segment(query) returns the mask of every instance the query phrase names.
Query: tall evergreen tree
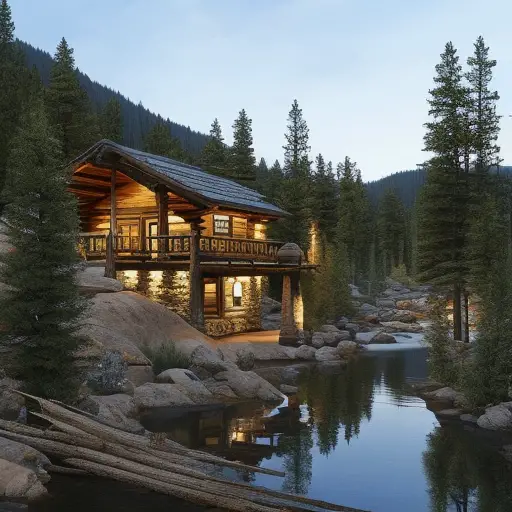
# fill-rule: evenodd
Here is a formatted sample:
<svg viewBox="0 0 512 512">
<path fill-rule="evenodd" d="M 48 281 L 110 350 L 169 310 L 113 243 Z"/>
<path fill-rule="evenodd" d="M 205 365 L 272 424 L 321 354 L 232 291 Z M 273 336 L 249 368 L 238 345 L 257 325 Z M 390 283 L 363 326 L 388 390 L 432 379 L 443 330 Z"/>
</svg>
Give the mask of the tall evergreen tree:
<svg viewBox="0 0 512 512">
<path fill-rule="evenodd" d="M 122 144 L 123 140 L 123 119 L 120 102 L 118 98 L 114 97 L 109 100 L 101 111 L 99 120 L 100 124 L 101 137 L 117 143 Z"/>
<path fill-rule="evenodd" d="M 67 163 L 98 140 L 98 128 L 96 116 L 93 112 L 86 93 L 80 86 L 77 76 L 73 51 L 63 37 L 57 48 L 50 76 L 50 82 L 46 96 L 46 100 L 51 123 L 52 123 L 61 142 L 63 158 Z"/>
<path fill-rule="evenodd" d="M 75 279 L 78 257 L 76 246 L 79 225 L 76 198 L 66 190 L 70 177 L 67 171 L 63 171 L 60 144 L 48 122 L 42 101 L 36 100 L 33 106 L 26 111 L 21 121 L 21 126 L 14 137 L 8 165 L 8 177 L 6 187 L 9 203 L 6 209 L 7 233 L 13 250 L 2 256 L 1 278 L 9 286 L 0 299 L 0 321 L 2 325 L 2 343 L 13 346 L 16 358 L 12 369 L 13 375 L 23 381 L 29 392 L 45 397 L 73 400 L 81 380 L 75 362 L 75 353 L 82 341 L 77 333 L 78 319 L 84 310 L 85 302 L 79 295 Z"/>
<path fill-rule="evenodd" d="M 332 161 L 326 165 L 322 154 L 319 154 L 316 159 L 316 171 L 313 178 L 314 190 L 314 211 L 320 234 L 324 236 L 325 240 L 332 242 L 336 235 L 336 231 L 337 219 L 335 214 L 338 203 L 338 193 L 336 180 L 333 172 Z"/>
<path fill-rule="evenodd" d="M 462 333 L 461 295 L 465 289 L 468 277 L 468 268 L 465 256 L 466 249 L 469 212 L 468 162 L 469 128 L 468 116 L 469 98 L 468 90 L 462 82 L 462 71 L 456 51 L 450 41 L 441 56 L 441 61 L 436 67 L 437 76 L 433 79 L 436 85 L 430 92 L 430 107 L 429 114 L 433 120 L 426 123 L 425 150 L 436 154 L 427 167 L 427 182 L 425 186 L 422 201 L 418 250 L 418 264 L 421 278 L 432 284 L 452 287 L 454 310 L 454 338 L 461 339 Z"/>
<path fill-rule="evenodd" d="M 22 73 L 22 60 L 14 42 L 14 25 L 11 15 L 11 10 L 6 0 L 2 0 L 0 4 L 0 192 L 4 186 L 9 148 L 11 138 L 15 132 L 21 109 L 22 98 L 20 94 L 20 81 Z"/>
<path fill-rule="evenodd" d="M 233 128 L 233 144 L 230 150 L 229 157 L 229 164 L 231 171 L 231 176 L 239 180 L 255 180 L 255 167 L 256 163 L 254 153 L 252 131 L 252 120 L 247 115 L 244 108 L 239 113 L 238 118 L 234 121 Z"/>
<path fill-rule="evenodd" d="M 204 169 L 214 174 L 225 176 L 229 175 L 228 162 L 228 149 L 224 142 L 222 130 L 217 118 L 215 118 L 211 126 L 208 142 L 206 144 L 203 149 L 200 160 Z"/>
<path fill-rule="evenodd" d="M 283 147 L 285 151 L 283 175 L 284 179 L 281 186 L 279 204 L 293 216 L 282 221 L 282 236 L 284 240 L 297 243 L 306 255 L 309 248 L 310 238 L 309 234 L 312 220 L 311 205 L 312 201 L 311 192 L 311 163 L 309 159 L 309 130 L 296 100 L 294 100 L 288 117 L 287 130 L 285 134 L 286 145 Z"/>
<path fill-rule="evenodd" d="M 164 122 L 163 118 L 159 118 L 157 122 L 150 130 L 147 134 L 144 143 L 144 150 L 150 153 L 181 161 L 183 161 L 184 154 L 180 142 L 172 136 L 170 129 L 169 124 Z"/>
<path fill-rule="evenodd" d="M 383 265 L 386 274 L 391 271 L 394 267 L 404 264 L 404 255 L 406 240 L 406 227 L 405 210 L 400 200 L 393 190 L 388 189 L 383 197 L 379 206 L 378 223 L 379 245 L 381 255 L 385 264 Z"/>
</svg>

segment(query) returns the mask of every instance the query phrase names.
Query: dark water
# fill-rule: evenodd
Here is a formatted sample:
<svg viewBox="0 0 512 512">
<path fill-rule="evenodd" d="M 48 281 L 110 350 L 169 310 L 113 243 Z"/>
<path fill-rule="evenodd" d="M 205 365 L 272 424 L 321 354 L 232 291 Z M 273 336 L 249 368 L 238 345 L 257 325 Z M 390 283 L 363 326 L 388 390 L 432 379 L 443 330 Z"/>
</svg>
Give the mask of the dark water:
<svg viewBox="0 0 512 512">
<path fill-rule="evenodd" d="M 177 418 L 164 411 L 144 419 L 146 426 L 156 431 L 167 431 L 169 436 L 191 447 L 204 449 L 243 462 L 286 471 L 285 479 L 263 475 L 240 474 L 231 476 L 257 484 L 302 494 L 376 512 L 471 512 L 512 512 L 512 470 L 489 441 L 459 427 L 441 426 L 423 402 L 407 393 L 406 380 L 426 377 L 425 350 L 420 349 L 389 353 L 381 352 L 360 359 L 341 371 L 307 371 L 298 377 L 299 390 L 298 401 L 291 400 L 288 406 L 273 410 L 256 404 L 250 404 L 192 413 Z M 29 510 L 38 511 L 124 511 L 197 510 L 193 506 L 165 497 L 106 481 L 79 479 L 58 479 L 51 488 L 56 498 Z"/>
</svg>

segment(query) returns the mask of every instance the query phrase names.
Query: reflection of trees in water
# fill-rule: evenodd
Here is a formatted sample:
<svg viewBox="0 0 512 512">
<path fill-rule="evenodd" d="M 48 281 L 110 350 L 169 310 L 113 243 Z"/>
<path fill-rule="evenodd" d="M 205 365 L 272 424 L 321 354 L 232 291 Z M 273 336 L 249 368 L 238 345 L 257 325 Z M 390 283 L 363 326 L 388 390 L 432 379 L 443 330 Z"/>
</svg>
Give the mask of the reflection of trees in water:
<svg viewBox="0 0 512 512">
<path fill-rule="evenodd" d="M 359 435 L 361 420 L 366 419 L 370 420 L 372 408 L 375 367 L 375 358 L 365 358 L 361 360 L 350 364 L 338 374 L 331 375 L 323 373 L 321 368 L 309 375 L 305 384 L 302 399 L 308 405 L 310 413 L 310 422 L 316 426 L 318 438 L 318 446 L 322 454 L 328 454 L 337 446 L 340 427 L 344 432 L 344 438 L 348 443 L 352 437 Z"/>
<path fill-rule="evenodd" d="M 282 487 L 284 491 L 300 494 L 307 494 L 312 476 L 312 457 L 311 450 L 313 446 L 312 425 L 299 424 L 300 428 L 292 434 L 284 434 L 280 436 L 277 451 L 277 455 L 283 458 L 283 469 L 286 474 Z"/>
<path fill-rule="evenodd" d="M 510 484 L 512 477 L 511 467 L 495 450 L 473 435 L 459 428 L 437 427 L 427 438 L 427 449 L 423 455 L 423 462 L 430 489 L 431 505 L 432 512 L 445 512 L 453 510 L 460 512 L 509 512 L 512 508 L 512 488 Z"/>
</svg>

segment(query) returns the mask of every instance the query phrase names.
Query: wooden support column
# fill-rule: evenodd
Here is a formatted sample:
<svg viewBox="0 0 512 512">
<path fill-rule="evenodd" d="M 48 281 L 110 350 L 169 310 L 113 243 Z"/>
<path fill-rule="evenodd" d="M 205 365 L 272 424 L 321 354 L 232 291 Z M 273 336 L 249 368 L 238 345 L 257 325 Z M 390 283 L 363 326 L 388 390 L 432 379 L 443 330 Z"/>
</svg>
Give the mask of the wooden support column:
<svg viewBox="0 0 512 512">
<path fill-rule="evenodd" d="M 115 261 L 117 242 L 117 225 L 116 192 L 116 170 L 112 169 L 111 173 L 110 188 L 111 201 L 110 208 L 110 220 L 109 233 L 107 237 L 107 250 L 105 270 L 105 277 L 116 278 Z"/>
<path fill-rule="evenodd" d="M 158 232 L 158 236 L 169 236 L 168 208 L 169 198 L 168 199 L 167 188 L 164 186 L 158 185 L 156 189 L 156 200 L 158 211 L 158 224 L 157 228 Z M 159 240 L 159 248 L 160 256 L 165 256 L 169 251 L 169 242 L 167 238 L 163 240 Z"/>
<path fill-rule="evenodd" d="M 204 331 L 204 288 L 200 265 L 200 236 L 201 230 L 200 225 L 201 219 L 195 219 L 190 222 L 191 229 L 190 246 L 190 273 L 189 277 L 190 289 L 190 312 L 191 324 L 200 331 Z"/>
<path fill-rule="evenodd" d="M 300 272 L 283 274 L 282 307 L 282 314 L 281 329 L 279 339 L 280 345 L 297 346 L 303 338 L 303 305 L 300 287 Z"/>
</svg>

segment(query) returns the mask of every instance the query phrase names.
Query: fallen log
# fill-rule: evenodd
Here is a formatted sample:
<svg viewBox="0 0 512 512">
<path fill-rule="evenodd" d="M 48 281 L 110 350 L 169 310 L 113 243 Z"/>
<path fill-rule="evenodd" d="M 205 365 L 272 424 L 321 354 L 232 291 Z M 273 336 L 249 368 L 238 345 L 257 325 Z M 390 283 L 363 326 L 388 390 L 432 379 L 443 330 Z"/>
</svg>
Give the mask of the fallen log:
<svg viewBox="0 0 512 512">
<path fill-rule="evenodd" d="M 91 476 L 91 474 L 84 470 L 80 469 L 72 468 L 51 464 L 44 469 L 50 473 L 56 474 L 76 476 Z"/>
<path fill-rule="evenodd" d="M 129 484 L 136 485 L 169 495 L 191 502 L 202 505 L 218 507 L 220 506 L 224 509 L 235 512 L 273 512 L 286 509 L 265 506 L 254 503 L 247 500 L 224 497 L 220 498 L 216 495 L 212 495 L 206 492 L 190 489 L 164 482 L 160 482 L 151 478 L 146 477 L 122 470 L 113 468 L 89 461 L 77 459 L 67 459 L 66 463 L 87 471 L 95 475 L 115 479 Z"/>
<path fill-rule="evenodd" d="M 152 449 L 149 439 L 138 435 L 125 432 L 69 410 L 51 401 L 44 399 L 16 390 L 12 391 L 25 397 L 37 401 L 41 407 L 49 416 L 104 440 L 143 450 Z M 187 457 L 204 462 L 229 467 L 236 469 L 267 474 L 275 476 L 285 476 L 284 472 L 251 466 L 236 462 L 231 461 L 199 451 L 187 449 L 174 442 L 169 443 L 166 439 L 166 443 L 161 447 L 164 452 Z"/>
</svg>

